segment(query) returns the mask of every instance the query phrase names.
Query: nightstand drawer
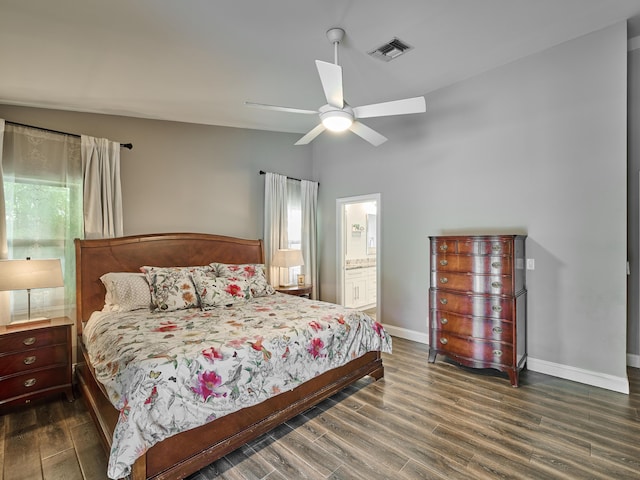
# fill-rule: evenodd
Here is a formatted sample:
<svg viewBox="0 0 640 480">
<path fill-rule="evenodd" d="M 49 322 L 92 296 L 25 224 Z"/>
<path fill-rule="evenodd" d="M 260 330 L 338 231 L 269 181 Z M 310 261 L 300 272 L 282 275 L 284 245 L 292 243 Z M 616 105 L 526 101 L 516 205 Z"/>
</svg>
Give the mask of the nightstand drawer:
<svg viewBox="0 0 640 480">
<path fill-rule="evenodd" d="M 67 365 L 55 368 L 39 370 L 34 372 L 28 372 L 24 374 L 4 379 L 0 383 L 0 402 L 13 397 L 18 397 L 24 395 L 28 395 L 48 388 L 57 387 L 68 384 L 70 387 L 71 381 L 70 370 Z"/>
<path fill-rule="evenodd" d="M 68 345 L 62 344 L 37 349 L 25 350 L 5 356 L 0 356 L 0 377 L 4 377 L 10 375 L 30 370 L 34 370 L 53 365 L 66 365 L 68 361 Z"/>
<path fill-rule="evenodd" d="M 67 343 L 67 327 L 63 326 L 61 327 L 55 327 L 22 331 L 17 332 L 4 335 L 0 338 L 0 352 L 7 353 L 45 346 Z"/>
</svg>

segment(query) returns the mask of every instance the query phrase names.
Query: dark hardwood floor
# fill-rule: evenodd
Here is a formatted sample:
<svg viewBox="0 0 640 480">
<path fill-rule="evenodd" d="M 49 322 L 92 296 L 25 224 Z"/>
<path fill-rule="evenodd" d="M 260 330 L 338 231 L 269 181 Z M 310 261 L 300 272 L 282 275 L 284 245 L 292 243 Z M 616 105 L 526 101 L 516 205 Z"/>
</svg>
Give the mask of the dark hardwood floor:
<svg viewBox="0 0 640 480">
<path fill-rule="evenodd" d="M 188 480 L 229 479 L 486 479 L 507 478 L 530 479 L 640 479 L 640 369 L 629 369 L 631 395 L 624 395 L 527 371 L 522 373 L 520 389 L 511 387 L 505 376 L 473 372 L 439 359 L 435 364 L 427 364 L 427 346 L 394 338 L 394 355 L 384 355 L 385 378 L 377 382 L 365 379 L 264 436 L 191 476 Z M 105 479 L 106 456 L 99 443 L 96 431 L 81 398 L 70 404 L 62 398 L 0 415 L 0 461 L 5 480 L 24 479 Z"/>
</svg>

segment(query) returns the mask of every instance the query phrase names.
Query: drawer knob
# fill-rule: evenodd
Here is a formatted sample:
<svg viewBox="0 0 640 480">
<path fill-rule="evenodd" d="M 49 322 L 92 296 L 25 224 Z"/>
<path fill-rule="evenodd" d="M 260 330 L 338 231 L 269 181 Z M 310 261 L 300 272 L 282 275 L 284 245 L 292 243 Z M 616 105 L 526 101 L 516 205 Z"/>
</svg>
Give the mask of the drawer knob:
<svg viewBox="0 0 640 480">
<path fill-rule="evenodd" d="M 448 278 L 446 277 L 441 277 L 440 279 L 440 283 L 444 284 L 448 283 Z"/>
<path fill-rule="evenodd" d="M 23 362 L 25 365 L 29 365 L 33 364 L 36 360 L 36 356 L 29 356 L 25 358 L 24 358 Z"/>
<path fill-rule="evenodd" d="M 440 323 L 443 325 L 444 325 L 448 324 L 448 319 L 443 317 L 443 318 L 440 319 Z"/>
<path fill-rule="evenodd" d="M 502 248 L 500 244 L 493 244 L 492 246 L 492 250 L 496 252 L 501 250 L 501 248 Z"/>
<path fill-rule="evenodd" d="M 441 244 L 443 245 L 439 245 L 441 246 L 439 247 L 441 251 L 447 251 L 448 249 L 448 245 L 446 244 Z"/>
<path fill-rule="evenodd" d="M 27 346 L 33 345 L 36 342 L 36 338 L 34 337 L 28 337 L 23 340 L 23 344 Z"/>
<path fill-rule="evenodd" d="M 493 288 L 500 288 L 502 287 L 502 283 L 498 281 L 493 281 L 495 282 L 491 282 L 493 283 L 491 284 Z"/>
<path fill-rule="evenodd" d="M 502 351 L 500 350 L 493 350 L 493 354 L 494 356 L 498 356 L 498 357 L 502 355 Z"/>
<path fill-rule="evenodd" d="M 493 305 L 492 308 L 493 311 L 496 312 L 501 312 L 502 310 L 502 306 L 498 305 Z"/>
<path fill-rule="evenodd" d="M 439 260 L 441 261 L 439 262 L 441 266 L 447 266 L 448 264 L 448 260 L 444 259 L 441 259 L 443 260 Z"/>
<path fill-rule="evenodd" d="M 448 302 L 449 301 L 445 298 L 441 298 L 440 301 L 440 302 L 442 305 L 446 305 Z"/>
<path fill-rule="evenodd" d="M 503 332 L 503 329 L 500 327 L 494 327 L 493 330 L 494 333 L 498 333 L 498 334 Z"/>
<path fill-rule="evenodd" d="M 440 338 L 440 343 L 444 345 L 446 345 L 448 343 L 448 339 L 446 338 Z"/>
<path fill-rule="evenodd" d="M 35 378 L 31 378 L 24 381 L 24 386 L 27 387 L 31 387 L 35 385 L 36 384 L 36 380 Z"/>
<path fill-rule="evenodd" d="M 498 268 L 502 267 L 502 266 L 501 262 L 497 261 L 496 261 L 491 264 L 491 266 L 494 268 Z"/>
</svg>

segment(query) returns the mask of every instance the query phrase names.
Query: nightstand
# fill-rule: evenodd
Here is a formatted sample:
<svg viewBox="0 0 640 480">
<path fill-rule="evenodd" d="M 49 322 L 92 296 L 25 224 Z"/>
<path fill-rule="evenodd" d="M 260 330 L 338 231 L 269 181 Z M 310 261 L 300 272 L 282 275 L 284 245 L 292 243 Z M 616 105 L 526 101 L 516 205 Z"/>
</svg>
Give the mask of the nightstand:
<svg viewBox="0 0 640 480">
<path fill-rule="evenodd" d="M 290 286 L 286 286 L 276 287 L 275 290 L 281 293 L 309 298 L 312 291 L 312 285 L 308 284 L 307 285 L 301 286 L 296 285 Z"/>
<path fill-rule="evenodd" d="M 67 400 L 73 402 L 72 382 L 71 331 L 73 322 L 66 316 L 46 320 L 4 325 L 0 326 L 0 408 L 28 404 L 33 400 L 57 393 L 65 393 Z"/>
</svg>

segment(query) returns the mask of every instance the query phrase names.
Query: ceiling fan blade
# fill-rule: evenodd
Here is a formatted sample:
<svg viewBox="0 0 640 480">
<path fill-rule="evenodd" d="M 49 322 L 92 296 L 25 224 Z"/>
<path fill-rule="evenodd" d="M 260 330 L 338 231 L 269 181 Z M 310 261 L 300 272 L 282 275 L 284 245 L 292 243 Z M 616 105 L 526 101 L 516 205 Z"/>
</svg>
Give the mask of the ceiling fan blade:
<svg viewBox="0 0 640 480">
<path fill-rule="evenodd" d="M 325 130 L 324 124 L 320 123 L 310 131 L 298 140 L 294 145 L 305 145 L 309 143 Z"/>
<path fill-rule="evenodd" d="M 318 114 L 318 111 L 314 110 L 310 110 L 293 108 L 287 107 L 270 105 L 251 102 L 245 102 L 245 105 L 250 107 L 263 109 L 277 111 L 287 112 L 291 113 L 314 114 Z"/>
<path fill-rule="evenodd" d="M 365 118 L 397 115 L 418 113 L 422 113 L 426 112 L 426 105 L 425 98 L 421 96 L 412 98 L 362 106 L 358 107 L 353 107 L 354 114 L 356 118 Z"/>
<path fill-rule="evenodd" d="M 350 128 L 351 131 L 370 143 L 371 144 L 376 147 L 387 141 L 387 138 L 380 134 L 374 130 L 358 121 L 354 121 Z"/>
<path fill-rule="evenodd" d="M 344 107 L 343 86 L 342 77 L 342 69 L 339 65 L 316 60 L 316 63 L 320 78 L 328 104 L 334 107 L 341 109 Z"/>
</svg>

